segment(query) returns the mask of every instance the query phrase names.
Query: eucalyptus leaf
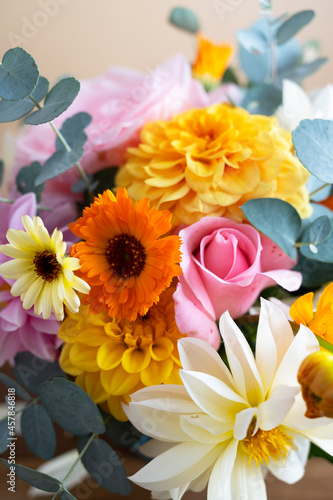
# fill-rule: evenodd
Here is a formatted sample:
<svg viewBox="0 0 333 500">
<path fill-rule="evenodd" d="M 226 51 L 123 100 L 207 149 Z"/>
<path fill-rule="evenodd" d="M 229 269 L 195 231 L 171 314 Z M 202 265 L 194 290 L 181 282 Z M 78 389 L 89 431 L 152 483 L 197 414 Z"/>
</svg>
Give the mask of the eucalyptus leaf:
<svg viewBox="0 0 333 500">
<path fill-rule="evenodd" d="M 80 112 L 67 119 L 63 124 L 60 130 L 61 133 L 72 150 L 76 151 L 78 154 L 83 155 L 83 146 L 87 140 L 87 136 L 83 130 L 91 123 L 92 118 L 89 114 L 84 112 Z M 65 147 L 57 136 L 56 143 L 56 147 L 57 151 L 66 151 Z"/>
<path fill-rule="evenodd" d="M 330 185 L 324 185 L 327 184 L 323 182 L 313 175 L 310 175 L 308 180 L 306 184 L 306 188 L 310 196 L 311 201 L 316 201 L 316 202 L 325 200 L 329 197 L 332 191 L 332 186 Z M 313 196 L 312 193 L 316 191 L 317 191 Z"/>
<path fill-rule="evenodd" d="M 24 98 L 33 91 L 37 84 L 39 76 L 38 66 L 30 54 L 28 54 L 23 48 L 15 47 L 17 48 L 10 49 L 4 54 L 0 68 L 0 98 L 8 100 L 18 100 Z"/>
<path fill-rule="evenodd" d="M 187 31 L 191 33 L 197 33 L 200 29 L 200 24 L 198 18 L 195 13 L 191 10 L 187 8 L 179 7 L 175 7 L 171 12 L 169 18 L 169 22 L 173 25 L 183 30 Z"/>
<path fill-rule="evenodd" d="M 333 134 L 333 121 L 327 120 L 316 119 L 314 120 L 303 120 L 297 128 L 292 133 L 292 137 L 297 157 L 308 170 L 319 179 L 326 183 L 333 183 L 333 144 L 332 140 Z"/>
<path fill-rule="evenodd" d="M 290 258 L 295 259 L 296 255 L 295 243 L 301 231 L 301 219 L 296 209 L 283 200 L 270 198 L 248 200 L 241 208 L 243 212 L 250 223 L 274 241 Z"/>
<path fill-rule="evenodd" d="M 102 170 L 94 174 L 93 178 L 94 182 L 98 182 L 94 190 L 94 195 L 96 196 L 101 193 L 108 189 L 112 190 L 115 186 L 115 178 L 118 171 L 118 169 L 115 165 L 115 167 L 110 167 Z"/>
<path fill-rule="evenodd" d="M 122 464 L 118 456 L 112 448 L 104 441 L 100 439 L 95 439 L 81 458 L 83 465 L 96 482 L 109 491 L 113 493 L 118 493 L 122 495 L 126 495 L 130 494 L 132 489 Z M 82 451 L 87 441 L 87 437 L 79 439 L 78 448 L 79 453 Z"/>
<path fill-rule="evenodd" d="M 30 192 L 35 192 L 37 202 L 41 202 L 42 193 L 46 184 L 42 183 L 36 186 L 35 182 L 37 177 L 39 176 L 42 170 L 42 167 L 39 162 L 33 162 L 30 166 L 26 166 L 21 168 L 18 173 L 16 178 L 16 182 L 18 190 L 23 194 Z"/>
<path fill-rule="evenodd" d="M 81 158 L 83 154 L 83 148 L 81 155 L 74 151 L 56 151 L 44 164 L 40 173 L 35 180 L 35 185 L 38 186 L 43 183 L 47 180 L 51 179 L 63 173 L 68 170 L 76 164 Z"/>
<path fill-rule="evenodd" d="M 10 442 L 11 437 L 9 434 L 9 428 L 7 416 L 5 419 L 0 421 L 0 454 L 4 453 L 8 449 L 7 445 L 11 443 Z"/>
<path fill-rule="evenodd" d="M 23 99 L 15 101 L 0 100 L 0 123 L 11 122 L 17 120 L 21 118 L 31 111 L 32 111 L 35 106 L 34 102 L 28 96 Z M 41 76 L 38 81 L 37 85 L 31 95 L 38 103 L 46 96 L 49 87 L 49 83 L 47 79 Z"/>
<path fill-rule="evenodd" d="M 22 412 L 21 423 L 22 434 L 30 450 L 37 456 L 46 460 L 50 459 L 55 455 L 57 441 L 55 431 L 50 417 L 45 408 L 39 404 L 36 404 L 29 406 Z"/>
<path fill-rule="evenodd" d="M 325 58 L 319 58 L 309 63 L 297 64 L 292 66 L 288 66 L 284 68 L 279 71 L 279 80 L 287 79 L 292 80 L 296 82 L 300 82 L 307 77 L 318 70 L 322 65 L 328 61 L 328 59 L 324 57 Z"/>
<path fill-rule="evenodd" d="M 61 486 L 60 481 L 48 475 L 29 468 L 15 463 L 15 475 L 27 483 L 34 487 L 43 491 L 50 492 L 54 493 L 58 491 Z M 10 470 L 11 464 L 10 465 L 6 459 L 0 458 L 1 463 L 8 469 Z"/>
<path fill-rule="evenodd" d="M 304 10 L 293 15 L 286 20 L 278 29 L 276 33 L 276 41 L 277 45 L 281 45 L 285 43 L 293 37 L 314 18 L 315 14 L 314 10 Z"/>
<path fill-rule="evenodd" d="M 50 381 L 57 377 L 67 377 L 61 369 L 58 362 L 49 362 L 38 357 L 29 352 L 21 352 L 16 355 L 14 367 L 13 371 L 15 376 L 18 381 L 32 392 L 36 394 L 39 394 L 40 385 L 46 381 Z"/>
<path fill-rule="evenodd" d="M 276 110 L 282 101 L 282 90 L 271 84 L 261 83 L 263 84 L 256 85 L 249 89 L 246 93 L 242 103 L 242 106 L 246 109 L 252 114 L 260 114 L 268 116 L 272 115 Z"/>
<path fill-rule="evenodd" d="M 237 33 L 237 39 L 241 46 L 245 48 L 248 52 L 257 54 L 261 54 L 269 49 L 269 44 L 268 40 L 262 32 L 255 30 L 239 30 Z"/>
<path fill-rule="evenodd" d="M 106 429 L 106 435 L 111 438 L 114 445 L 120 447 L 131 448 L 137 444 L 142 436 L 142 433 L 134 427 L 130 421 L 122 422 L 118 420 L 111 416 L 108 419 L 105 425 Z"/>
<path fill-rule="evenodd" d="M 96 405 L 85 391 L 80 387 L 74 383 L 62 378 L 55 379 L 51 382 L 45 382 L 40 389 L 40 397 L 43 404 L 52 417 L 62 428 L 71 433 L 77 435 L 86 435 L 92 432 L 100 434 L 104 433 L 105 429 L 102 417 Z"/>
<path fill-rule="evenodd" d="M 1 382 L 8 388 L 14 388 L 16 396 L 21 398 L 22 399 L 29 401 L 31 400 L 31 397 L 27 391 L 15 380 L 14 380 L 5 374 L 4 373 L 0 373 L 0 382 Z"/>
<path fill-rule="evenodd" d="M 61 80 L 53 87 L 47 95 L 44 102 L 44 106 L 42 109 L 38 110 L 31 114 L 25 119 L 25 123 L 33 125 L 37 125 L 51 121 L 63 113 L 72 103 L 78 95 L 80 88 L 80 84 L 74 77 L 69 77 Z"/>
<path fill-rule="evenodd" d="M 320 262 L 312 259 L 306 258 L 300 251 L 298 258 L 298 262 L 294 270 L 302 273 L 302 285 L 303 287 L 312 289 L 320 286 L 324 283 L 331 281 L 333 281 L 333 268 L 332 264 Z"/>
<path fill-rule="evenodd" d="M 309 230 L 310 242 L 315 245 L 319 243 L 324 242 L 330 235 L 332 231 L 332 220 L 325 215 L 316 219 L 311 225 Z"/>
<path fill-rule="evenodd" d="M 0 187 L 1 187 L 3 180 L 4 168 L 4 164 L 2 160 L 0 160 Z"/>
<path fill-rule="evenodd" d="M 331 232 L 329 236 L 323 241 L 315 246 L 315 252 L 310 249 L 313 248 L 308 245 L 301 246 L 300 249 L 301 254 L 310 259 L 326 263 L 333 263 L 333 254 L 332 250 L 333 246 L 333 233 Z M 311 242 L 311 238 L 310 233 L 312 227 L 315 222 L 312 225 L 308 226 L 302 235 L 302 242 L 306 243 Z"/>
</svg>

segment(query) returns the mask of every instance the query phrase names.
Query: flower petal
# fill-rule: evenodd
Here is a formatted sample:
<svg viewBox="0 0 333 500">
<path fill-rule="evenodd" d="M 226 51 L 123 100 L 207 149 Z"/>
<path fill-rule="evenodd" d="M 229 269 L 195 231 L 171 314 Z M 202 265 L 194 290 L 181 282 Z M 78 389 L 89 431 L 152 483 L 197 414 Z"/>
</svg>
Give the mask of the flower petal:
<svg viewBox="0 0 333 500">
<path fill-rule="evenodd" d="M 271 392 L 268 400 L 265 401 L 258 406 L 260 413 L 260 428 L 263 430 L 270 430 L 282 423 L 295 401 L 295 397 L 298 393 L 300 389 L 299 386 L 293 387 L 282 385 L 278 385 Z"/>
<path fill-rule="evenodd" d="M 273 475 L 279 479 L 289 484 L 293 484 L 302 478 L 304 474 L 304 468 L 307 460 L 310 447 L 310 442 L 305 438 L 296 434 L 293 435 L 289 430 L 288 435 L 294 438 L 294 442 L 297 447 L 297 450 L 292 450 L 288 456 L 285 466 L 282 468 L 280 464 L 275 465 L 274 461 L 271 460 L 268 465 L 268 468 Z"/>
</svg>

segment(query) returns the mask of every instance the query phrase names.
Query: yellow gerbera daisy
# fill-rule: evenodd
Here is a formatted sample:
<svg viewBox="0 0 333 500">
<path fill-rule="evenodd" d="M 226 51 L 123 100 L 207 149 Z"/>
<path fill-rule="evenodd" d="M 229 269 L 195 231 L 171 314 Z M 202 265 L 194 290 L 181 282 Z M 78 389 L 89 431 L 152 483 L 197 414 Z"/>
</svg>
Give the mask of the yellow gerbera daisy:
<svg viewBox="0 0 333 500">
<path fill-rule="evenodd" d="M 81 265 L 80 276 L 91 285 L 91 293 L 82 299 L 85 304 L 89 304 L 92 312 L 99 313 L 105 309 L 111 317 L 115 316 L 135 320 L 138 315 L 144 316 L 153 303 L 157 302 L 160 294 L 171 282 L 174 276 L 181 274 L 180 262 L 180 237 L 173 235 L 159 238 L 171 229 L 171 214 L 167 211 L 158 211 L 154 208 L 149 209 L 149 201 L 146 197 L 133 205 L 125 189 L 120 188 L 115 197 L 109 189 L 100 195 L 91 206 L 83 210 L 83 216 L 69 226 L 74 234 L 85 240 L 74 245 L 71 249 L 71 255 L 79 258 Z"/>
<path fill-rule="evenodd" d="M 41 219 L 42 218 L 35 216 L 32 220 L 27 214 L 21 218 L 26 231 L 21 230 L 9 229 L 6 234 L 9 244 L 0 245 L 0 251 L 13 259 L 0 265 L 0 271 L 4 278 L 17 280 L 11 288 L 12 295 L 21 297 L 24 309 L 30 309 L 34 304 L 34 311 L 36 315 L 42 314 L 44 319 L 48 318 L 53 310 L 57 319 L 61 321 L 64 317 L 64 303 L 74 314 L 79 310 L 80 300 L 74 290 L 84 293 L 88 293 L 90 288 L 82 279 L 74 275 L 74 271 L 78 270 L 80 266 L 78 259 L 70 257 L 65 257 L 66 247 L 62 232 L 56 229 L 53 232 L 51 238 Z"/>
<path fill-rule="evenodd" d="M 311 329 L 314 333 L 333 345 L 333 282 L 324 289 L 321 295 L 316 308 L 314 311 L 313 301 L 314 295 L 312 291 L 298 298 L 292 305 L 290 309 L 290 315 L 297 324 L 302 324 Z"/>
<path fill-rule="evenodd" d="M 129 402 L 131 394 L 136 390 L 143 387 L 163 383 L 180 384 L 179 370 L 180 364 L 177 346 L 177 340 L 182 337 L 176 325 L 174 313 L 174 305 L 172 297 L 176 287 L 170 287 L 161 294 L 159 303 L 151 307 L 145 317 L 138 317 L 133 323 L 126 319 L 110 318 L 105 311 L 97 315 L 91 314 L 87 306 L 81 306 L 79 313 L 74 315 L 70 312 L 60 327 L 58 335 L 64 342 L 60 360 L 60 364 L 63 370 L 71 375 L 76 377 L 75 381 L 86 391 L 97 404 L 104 403 L 104 407 L 119 420 L 127 420 L 120 404 Z"/>
<path fill-rule="evenodd" d="M 231 57 L 234 51 L 233 47 L 229 44 L 225 43 L 221 44 L 215 44 L 208 39 L 204 38 L 201 34 L 197 34 L 198 48 L 197 58 L 192 67 L 192 72 L 194 77 L 199 79 L 204 85 L 207 90 L 213 89 L 219 85 L 222 77 L 229 63 Z"/>
<path fill-rule="evenodd" d="M 175 116 L 171 121 L 160 121 L 146 124 L 141 131 L 141 144 L 136 148 L 128 148 L 127 162 L 120 169 L 116 179 L 117 186 L 125 186 L 133 199 L 141 199 L 146 195 L 157 208 L 170 210 L 173 215 L 172 222 L 174 226 L 184 223 L 189 225 L 199 220 L 204 216 L 225 216 L 240 222 L 244 217 L 239 207 L 249 199 L 269 197 L 278 198 L 288 202 L 296 208 L 302 217 L 307 217 L 311 212 L 307 191 L 305 185 L 309 174 L 293 154 L 291 134 L 280 128 L 275 118 L 258 115 L 250 115 L 246 110 L 223 104 L 217 104 L 205 109 L 196 109 Z"/>
</svg>

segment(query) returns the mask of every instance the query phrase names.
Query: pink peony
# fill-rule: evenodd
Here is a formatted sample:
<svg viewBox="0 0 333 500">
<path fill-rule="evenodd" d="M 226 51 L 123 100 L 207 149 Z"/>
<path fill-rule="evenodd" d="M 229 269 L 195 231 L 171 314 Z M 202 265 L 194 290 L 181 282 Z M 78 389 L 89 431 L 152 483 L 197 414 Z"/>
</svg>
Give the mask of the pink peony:
<svg viewBox="0 0 333 500">
<path fill-rule="evenodd" d="M 59 128 L 64 120 L 78 112 L 85 111 L 92 115 L 92 122 L 86 130 L 88 137 L 82 164 L 86 171 L 92 174 L 107 166 L 116 166 L 123 163 L 126 148 L 138 143 L 140 130 L 145 123 L 161 119 L 165 120 L 180 112 L 196 107 L 205 107 L 215 103 L 228 101 L 228 96 L 235 102 L 239 102 L 241 98 L 239 88 L 232 84 L 227 84 L 210 93 L 206 92 L 200 82 L 192 78 L 190 64 L 182 55 L 178 54 L 170 58 L 162 64 L 147 73 L 139 72 L 128 68 L 112 67 L 101 77 L 81 82 L 81 89 L 78 97 L 63 115 L 54 121 Z M 48 123 L 36 127 L 32 126 L 27 127 L 18 139 L 16 145 L 15 173 L 21 167 L 36 161 L 43 163 L 55 150 L 55 135 Z M 55 191 L 69 192 L 69 188 L 78 178 L 77 170 L 73 168 L 55 179 L 48 182 L 46 188 Z"/>
<path fill-rule="evenodd" d="M 58 347 L 61 343 L 57 336 L 59 325 L 53 313 L 47 321 L 34 315 L 33 308 L 27 310 L 23 309 L 20 297 L 13 297 L 9 291 L 14 281 L 5 279 L 0 276 L 0 367 L 7 361 L 12 362 L 16 354 L 22 351 L 29 351 L 41 358 L 53 361 L 57 356 Z M 18 229 L 24 229 L 21 219 L 22 215 L 28 214 L 31 218 L 37 213 L 37 205 L 34 193 L 28 193 L 19 197 L 14 204 L 1 203 L 0 234 L 0 244 L 7 244 L 6 233 L 9 228 Z M 73 204 L 69 202 L 64 204 L 60 196 L 56 196 L 49 202 L 55 209 L 51 212 L 42 212 L 45 224 L 49 230 L 53 230 L 56 225 L 60 227 L 76 217 Z M 9 259 L 0 252 L 0 264 Z"/>
<path fill-rule="evenodd" d="M 180 331 L 185 334 L 202 338 L 218 349 L 220 342 L 220 336 L 216 322 L 224 312 L 228 310 L 232 318 L 240 317 L 251 307 L 263 289 L 277 284 L 290 291 L 298 289 L 301 284 L 301 273 L 288 270 L 296 264 L 275 243 L 248 224 L 240 224 L 226 218 L 206 217 L 179 232 L 182 239 L 182 259 L 181 266 L 184 274 L 180 276 L 177 289 L 174 294 L 176 322 Z"/>
</svg>

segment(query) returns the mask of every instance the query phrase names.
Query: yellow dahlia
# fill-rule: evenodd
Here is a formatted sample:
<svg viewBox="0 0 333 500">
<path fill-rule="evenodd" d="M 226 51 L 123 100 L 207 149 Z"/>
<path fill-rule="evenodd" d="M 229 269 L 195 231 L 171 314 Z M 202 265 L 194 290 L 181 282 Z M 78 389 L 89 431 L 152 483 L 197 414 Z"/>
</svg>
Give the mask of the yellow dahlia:
<svg viewBox="0 0 333 500">
<path fill-rule="evenodd" d="M 40 217 L 35 216 L 33 220 L 26 214 L 22 219 L 25 231 L 21 230 L 9 229 L 6 234 L 9 244 L 0 245 L 0 251 L 13 259 L 0 265 L 0 272 L 4 278 L 17 280 L 11 287 L 11 295 L 21 297 L 24 309 L 30 309 L 34 304 L 34 311 L 36 315 L 42 314 L 44 319 L 49 318 L 52 308 L 57 319 L 61 321 L 64 317 L 64 303 L 73 314 L 79 310 L 80 300 L 74 290 L 84 293 L 89 293 L 89 285 L 73 273 L 81 267 L 77 258 L 65 257 L 66 244 L 63 240 L 63 233 L 56 228 L 50 236 Z"/>
<path fill-rule="evenodd" d="M 160 238 L 171 229 L 171 214 L 167 211 L 159 211 L 154 208 L 149 208 L 149 201 L 146 197 L 133 205 L 125 189 L 120 188 L 116 196 L 109 190 L 98 196 L 90 206 L 83 211 L 83 216 L 69 226 L 74 234 L 85 240 L 74 245 L 71 249 L 71 254 L 79 259 L 81 266 L 80 275 L 91 287 L 91 293 L 83 298 L 83 303 L 89 304 L 91 312 L 98 313 L 105 309 L 111 317 L 126 318 L 134 321 L 138 315 L 144 316 L 150 307 L 157 302 L 161 292 L 169 286 L 174 276 L 181 274 L 180 262 L 180 237 L 173 235 Z"/>
<path fill-rule="evenodd" d="M 326 287 L 320 297 L 316 309 L 314 308 L 313 301 L 314 295 L 312 291 L 298 298 L 292 305 L 290 309 L 290 315 L 295 322 L 300 325 L 302 324 L 311 329 L 314 333 L 333 345 L 333 283 L 332 283 Z"/>
<path fill-rule="evenodd" d="M 193 76 L 201 81 L 207 90 L 217 87 L 220 83 L 222 77 L 229 63 L 231 57 L 234 51 L 233 47 L 229 44 L 224 43 L 222 44 L 213 44 L 210 40 L 205 38 L 200 34 L 197 35 L 198 45 L 198 51 L 196 60 L 192 67 Z"/>
<path fill-rule="evenodd" d="M 137 318 L 134 322 L 124 319 L 110 318 L 105 311 L 97 315 L 91 314 L 87 306 L 81 306 L 79 313 L 74 315 L 70 312 L 60 327 L 58 335 L 65 342 L 61 353 L 60 364 L 63 370 L 71 375 L 76 377 L 75 381 L 86 391 L 97 404 L 105 403 L 104 407 L 119 420 L 127 420 L 120 403 L 129 402 L 131 394 L 142 387 L 164 383 L 180 384 L 179 370 L 180 364 L 177 346 L 177 340 L 182 337 L 176 325 L 172 295 L 176 287 L 170 287 L 161 294 L 159 303 L 151 307 L 146 316 Z"/>
<path fill-rule="evenodd" d="M 146 195 L 157 208 L 170 210 L 173 215 L 172 222 L 174 226 L 184 223 L 190 225 L 205 216 L 225 216 L 240 222 L 244 217 L 239 207 L 250 199 L 267 197 L 278 198 L 288 202 L 296 208 L 302 217 L 307 217 L 311 212 L 305 184 L 309 174 L 292 152 L 291 134 L 280 128 L 276 118 L 250 114 L 242 108 L 235 108 L 225 104 L 217 104 L 205 109 L 196 109 L 175 116 L 172 121 L 160 121 L 146 124 L 141 131 L 141 142 L 137 148 L 128 148 L 128 159 L 117 175 L 116 182 L 117 186 L 125 186 L 133 199 L 140 199 Z"/>
</svg>

